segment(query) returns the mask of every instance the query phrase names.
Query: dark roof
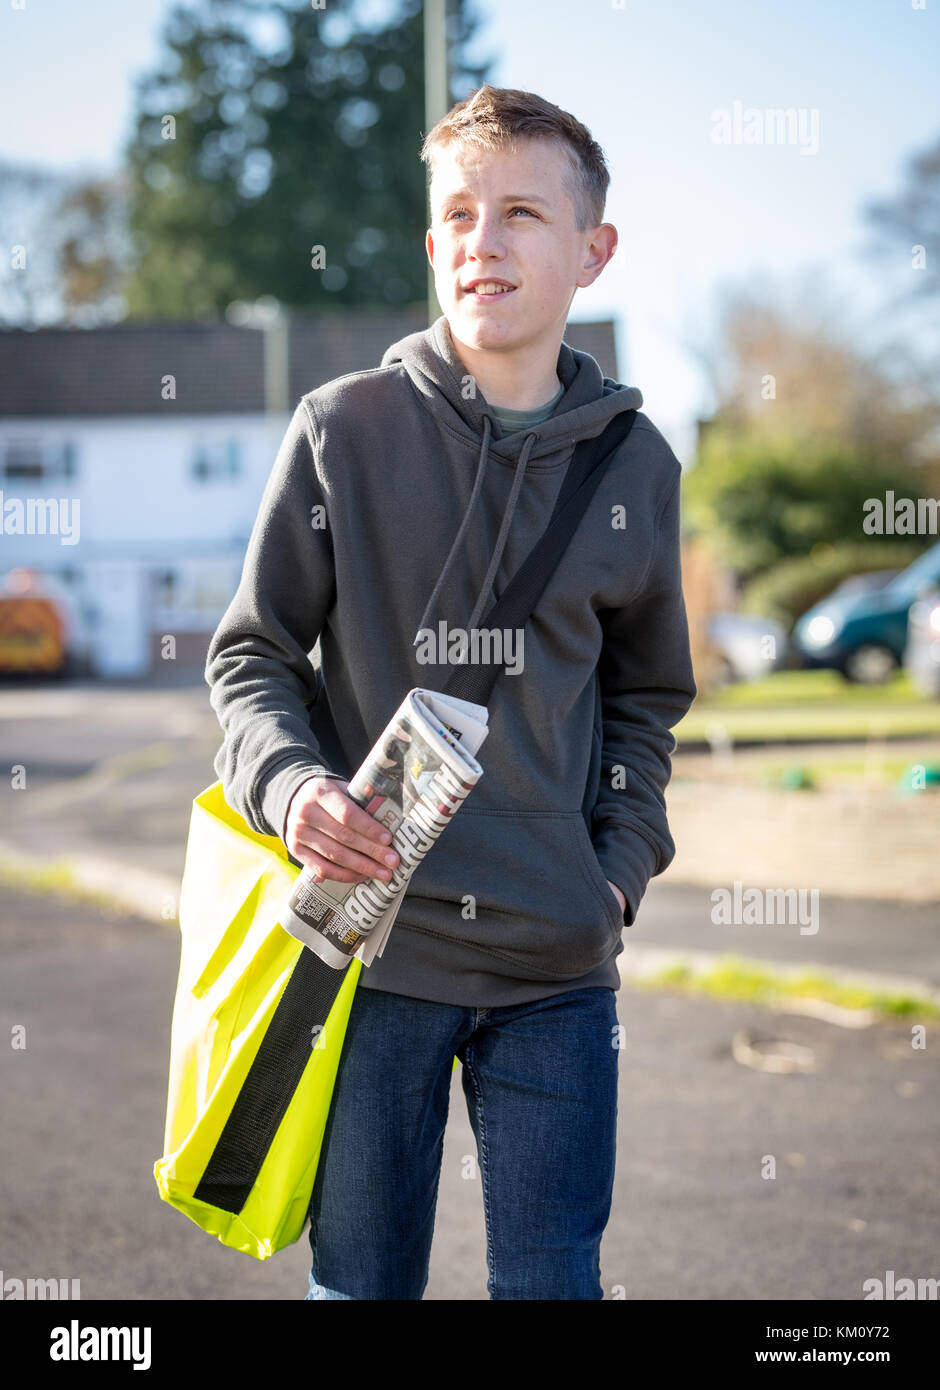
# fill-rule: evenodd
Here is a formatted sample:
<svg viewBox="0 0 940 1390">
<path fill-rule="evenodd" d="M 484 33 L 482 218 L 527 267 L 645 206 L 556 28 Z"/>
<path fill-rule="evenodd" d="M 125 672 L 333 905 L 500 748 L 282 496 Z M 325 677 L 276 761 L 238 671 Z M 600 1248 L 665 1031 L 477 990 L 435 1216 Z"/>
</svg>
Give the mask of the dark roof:
<svg viewBox="0 0 940 1390">
<path fill-rule="evenodd" d="M 265 409 L 262 330 L 233 325 L 224 320 L 186 322 L 137 322 L 90 329 L 54 328 L 0 330 L 0 417 L 126 416 L 175 410 L 179 414 L 257 413 Z M 427 313 L 419 307 L 399 312 L 366 313 L 353 311 L 292 317 L 290 327 L 290 401 L 294 405 L 304 393 L 342 374 L 377 366 L 388 344 L 427 326 Z M 567 325 L 565 341 L 595 357 L 605 375 L 617 378 L 613 322 L 607 321 Z M 163 378 L 175 377 L 175 401 L 162 400 Z"/>
</svg>

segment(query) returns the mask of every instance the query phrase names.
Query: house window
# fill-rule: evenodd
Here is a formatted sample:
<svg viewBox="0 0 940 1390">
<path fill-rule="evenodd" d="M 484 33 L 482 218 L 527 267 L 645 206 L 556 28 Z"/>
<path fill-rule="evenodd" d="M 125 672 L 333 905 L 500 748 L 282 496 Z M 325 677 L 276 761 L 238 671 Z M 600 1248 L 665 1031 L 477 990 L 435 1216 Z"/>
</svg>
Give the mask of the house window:
<svg viewBox="0 0 940 1390">
<path fill-rule="evenodd" d="M 23 479 L 37 479 L 43 477 L 43 467 L 42 452 L 38 441 L 27 440 L 25 441 L 10 441 L 5 449 L 4 475 L 8 480 Z"/>
<path fill-rule="evenodd" d="M 231 439 L 224 441 L 216 441 L 211 444 L 201 444 L 197 447 L 191 465 L 191 474 L 197 484 L 231 481 L 237 479 L 241 473 L 241 447 L 238 440 Z"/>
<path fill-rule="evenodd" d="M 177 588 L 177 577 L 173 570 L 167 570 L 158 573 L 155 577 L 155 601 L 162 608 L 170 610 L 174 607 Z"/>
<path fill-rule="evenodd" d="M 213 630 L 218 624 L 237 586 L 237 568 L 233 574 L 233 561 L 224 559 L 193 560 L 184 558 L 175 569 L 158 569 L 153 572 L 153 602 L 151 618 L 155 630 L 200 632 Z"/>
<path fill-rule="evenodd" d="M 71 441 L 51 442 L 36 438 L 9 438 L 2 447 L 0 454 L 0 474 L 7 482 L 26 481 L 53 481 L 63 478 L 73 478 L 77 472 L 77 450 Z"/>
</svg>

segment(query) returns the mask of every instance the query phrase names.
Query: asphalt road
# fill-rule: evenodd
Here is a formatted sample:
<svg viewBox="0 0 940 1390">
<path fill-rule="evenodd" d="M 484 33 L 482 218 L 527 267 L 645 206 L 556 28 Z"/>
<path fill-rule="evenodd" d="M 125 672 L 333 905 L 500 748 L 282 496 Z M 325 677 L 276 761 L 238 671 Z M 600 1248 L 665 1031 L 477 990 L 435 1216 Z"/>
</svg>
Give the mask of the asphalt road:
<svg viewBox="0 0 940 1390">
<path fill-rule="evenodd" d="M 912 1049 L 910 1024 L 895 1023 L 854 1031 L 744 1005 L 622 990 L 618 997 L 627 1043 L 620 1057 L 619 1156 L 613 1211 L 601 1254 L 605 1297 L 633 1299 L 861 1299 L 869 1277 L 940 1277 L 940 1051 L 931 1025 L 925 1050 Z M 4 1277 L 79 1278 L 82 1299 L 303 1299 L 309 1260 L 306 1238 L 264 1264 L 226 1249 L 159 1200 L 151 1169 L 162 1148 L 170 1022 L 178 959 L 177 931 L 63 902 L 5 892 L 0 910 L 0 1267 Z M 460 1176 L 475 1146 L 455 1076 L 427 1300 L 486 1300 L 483 1220 L 479 1181 Z M 740 1030 L 810 1045 L 818 1061 L 816 1073 L 784 1076 L 749 1069 L 732 1058 L 731 1037 Z M 26 1050 L 10 1047 L 13 1027 L 26 1027 Z M 768 1154 L 777 1160 L 774 1180 L 760 1176 Z"/>
</svg>

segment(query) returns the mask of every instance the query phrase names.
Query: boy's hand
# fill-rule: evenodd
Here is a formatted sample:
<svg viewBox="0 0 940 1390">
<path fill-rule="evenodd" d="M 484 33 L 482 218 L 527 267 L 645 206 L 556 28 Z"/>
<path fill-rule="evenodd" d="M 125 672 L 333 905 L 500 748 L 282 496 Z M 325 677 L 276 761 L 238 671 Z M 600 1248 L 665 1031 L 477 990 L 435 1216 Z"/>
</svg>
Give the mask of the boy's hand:
<svg viewBox="0 0 940 1390">
<path fill-rule="evenodd" d="M 399 860 L 399 854 L 390 847 L 391 833 L 345 794 L 348 782 L 333 778 L 313 777 L 302 783 L 291 799 L 286 820 L 285 845 L 291 855 L 306 867 L 315 871 L 319 878 L 351 883 L 373 878 L 388 881 Z"/>
<path fill-rule="evenodd" d="M 609 880 L 607 880 L 609 886 L 612 890 L 620 905 L 622 913 L 625 910 L 626 902 L 624 893 L 614 884 Z"/>
</svg>

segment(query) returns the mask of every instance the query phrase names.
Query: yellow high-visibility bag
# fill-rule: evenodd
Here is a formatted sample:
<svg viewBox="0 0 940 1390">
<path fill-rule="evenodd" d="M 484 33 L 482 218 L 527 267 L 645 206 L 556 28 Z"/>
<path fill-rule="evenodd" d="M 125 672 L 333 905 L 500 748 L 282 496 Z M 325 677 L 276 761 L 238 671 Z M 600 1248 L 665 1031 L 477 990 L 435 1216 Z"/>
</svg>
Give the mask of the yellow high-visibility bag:
<svg viewBox="0 0 940 1390">
<path fill-rule="evenodd" d="M 226 802 L 219 781 L 194 798 L 180 897 L 181 960 L 173 1013 L 164 1154 L 152 1168 L 160 1196 L 226 1245 L 263 1260 L 298 1239 L 304 1229 L 337 1070 L 361 963 L 356 958 L 342 971 L 329 967 L 277 923 L 297 873 L 280 838 L 258 834 Z"/>
</svg>

